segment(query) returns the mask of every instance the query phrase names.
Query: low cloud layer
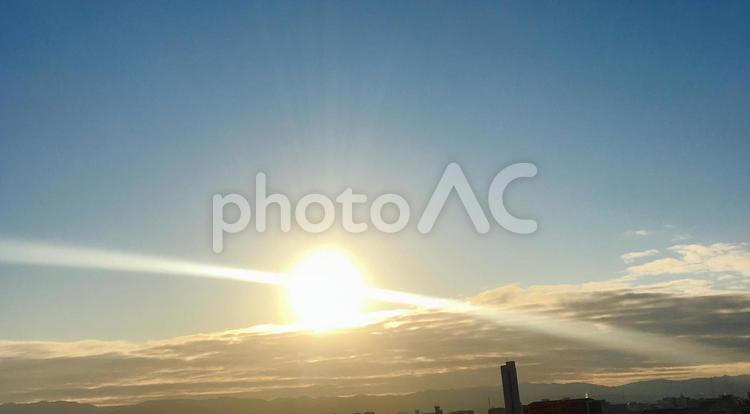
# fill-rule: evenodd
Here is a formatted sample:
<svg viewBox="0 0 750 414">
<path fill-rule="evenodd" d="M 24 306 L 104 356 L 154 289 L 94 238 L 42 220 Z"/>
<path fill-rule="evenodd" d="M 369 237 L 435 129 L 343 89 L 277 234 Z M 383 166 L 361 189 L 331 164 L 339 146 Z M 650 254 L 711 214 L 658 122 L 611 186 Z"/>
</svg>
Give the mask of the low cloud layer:
<svg viewBox="0 0 750 414">
<path fill-rule="evenodd" d="M 557 337 L 459 314 L 405 312 L 367 326 L 323 334 L 277 330 L 266 327 L 189 336 L 147 343 L 86 341 L 69 343 L 0 341 L 0 401 L 73 400 L 101 403 L 122 403 L 165 397 L 223 395 L 268 397 L 300 395 L 345 395 L 359 393 L 387 393 L 498 384 L 497 364 L 508 359 L 518 360 L 522 381 L 547 382 L 588 381 L 609 385 L 650 378 L 685 378 L 697 375 L 749 373 L 750 363 L 750 294 L 717 290 L 699 279 L 673 282 L 636 286 L 620 281 L 572 285 L 518 287 L 507 286 L 482 293 L 470 299 L 473 303 L 550 314 L 561 318 L 587 321 L 604 326 L 599 335 L 608 335 L 607 326 L 657 333 L 725 350 L 727 358 L 721 362 L 685 364 L 608 350 L 572 339 Z"/>
</svg>

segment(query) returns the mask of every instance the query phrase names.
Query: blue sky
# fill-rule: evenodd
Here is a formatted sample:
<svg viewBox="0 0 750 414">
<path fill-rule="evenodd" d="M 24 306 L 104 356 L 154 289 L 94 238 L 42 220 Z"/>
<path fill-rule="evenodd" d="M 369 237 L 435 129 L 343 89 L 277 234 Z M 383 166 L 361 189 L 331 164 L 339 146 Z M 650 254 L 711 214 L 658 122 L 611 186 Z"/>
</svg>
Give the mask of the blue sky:
<svg viewBox="0 0 750 414">
<path fill-rule="evenodd" d="M 609 280 L 623 274 L 622 253 L 671 246 L 676 235 L 689 234 L 691 243 L 750 242 L 750 195 L 747 190 L 750 148 L 750 7 L 747 2 L 694 2 L 463 3 L 411 2 L 227 3 L 218 8 L 206 2 L 4 2 L 0 7 L 0 235 L 5 238 L 131 251 L 273 271 L 283 271 L 301 252 L 319 245 L 336 244 L 350 251 L 377 286 L 462 298 L 506 284 L 543 285 Z M 0 265 L 0 340 L 149 339 L 279 321 L 278 294 L 274 289 L 236 283 L 98 271 L 66 270 Z M 245 232 L 228 240 L 226 252 L 217 257 L 210 248 L 211 195 L 224 191 L 252 195 L 254 174 L 265 171 L 271 189 L 296 197 L 317 190 L 333 197 L 349 186 L 373 196 L 389 191 L 405 195 L 417 212 L 425 203 L 447 163 L 460 162 L 480 196 L 496 172 L 515 161 L 536 163 L 540 175 L 508 190 L 509 208 L 539 221 L 539 232 L 530 236 L 513 235 L 496 226 L 489 235 L 476 234 L 457 203 L 451 204 L 432 235 L 418 235 L 413 224 L 404 233 L 348 235 L 337 229 L 318 235 Z M 627 233 L 640 228 L 651 232 L 645 237 Z"/>
</svg>

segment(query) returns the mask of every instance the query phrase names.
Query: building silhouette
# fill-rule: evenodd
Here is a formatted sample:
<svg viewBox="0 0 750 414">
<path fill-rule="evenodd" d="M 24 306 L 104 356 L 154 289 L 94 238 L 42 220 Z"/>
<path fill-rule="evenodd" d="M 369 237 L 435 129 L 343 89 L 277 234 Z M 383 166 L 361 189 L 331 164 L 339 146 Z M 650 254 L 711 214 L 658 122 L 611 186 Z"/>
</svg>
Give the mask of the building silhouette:
<svg viewBox="0 0 750 414">
<path fill-rule="evenodd" d="M 579 398 L 577 399 L 549 400 L 532 402 L 527 407 L 527 414 L 602 414 L 606 411 L 604 401 L 587 398 Z"/>
<path fill-rule="evenodd" d="M 518 384 L 517 369 L 516 371 L 515 361 L 507 361 L 506 364 L 501 366 L 501 374 L 505 407 L 505 414 L 523 414 L 523 407 L 520 400 L 520 396 Z"/>
</svg>

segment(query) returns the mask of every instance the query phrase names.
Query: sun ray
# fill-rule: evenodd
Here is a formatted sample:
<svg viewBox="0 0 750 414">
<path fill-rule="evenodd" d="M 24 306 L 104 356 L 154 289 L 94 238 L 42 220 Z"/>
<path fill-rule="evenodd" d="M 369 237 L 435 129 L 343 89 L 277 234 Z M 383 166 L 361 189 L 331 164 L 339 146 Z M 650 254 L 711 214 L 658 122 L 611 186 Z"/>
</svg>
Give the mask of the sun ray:
<svg viewBox="0 0 750 414">
<path fill-rule="evenodd" d="M 738 356 L 729 351 L 653 333 L 643 332 L 611 326 L 604 330 L 595 324 L 585 321 L 566 319 L 535 312 L 487 306 L 481 306 L 458 300 L 421 295 L 407 292 L 369 287 L 363 284 L 360 292 L 363 298 L 436 311 L 465 314 L 483 318 L 503 326 L 512 326 L 579 341 L 627 353 L 656 357 L 675 362 L 713 362 L 730 361 Z M 321 264 L 321 258 L 316 258 L 307 265 L 301 265 L 297 276 L 212 265 L 152 256 L 76 247 L 69 247 L 4 240 L 0 239 L 0 263 L 34 266 L 63 267 L 90 269 L 102 269 L 127 272 L 174 275 L 243 281 L 247 282 L 299 288 L 299 297 L 303 297 L 310 286 L 296 281 L 296 277 Z M 332 264 L 324 260 L 325 266 L 345 274 L 353 270 L 346 268 L 352 264 L 335 260 Z M 334 278 L 335 282 L 323 281 L 328 290 L 336 289 L 342 280 Z M 325 292 L 317 305 L 333 298 Z M 312 304 L 304 304 L 300 309 L 311 309 Z M 308 329 L 316 327 L 311 319 Z M 327 324 L 321 323 L 318 327 L 324 330 Z M 320 285 L 313 285 L 312 289 L 321 289 Z"/>
</svg>

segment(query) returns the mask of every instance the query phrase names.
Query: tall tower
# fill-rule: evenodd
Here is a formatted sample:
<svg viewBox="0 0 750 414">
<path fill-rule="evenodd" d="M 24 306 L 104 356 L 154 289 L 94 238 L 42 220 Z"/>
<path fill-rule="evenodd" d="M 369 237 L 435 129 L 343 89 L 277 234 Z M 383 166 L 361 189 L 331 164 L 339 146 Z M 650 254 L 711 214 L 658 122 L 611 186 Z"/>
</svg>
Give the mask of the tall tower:
<svg viewBox="0 0 750 414">
<path fill-rule="evenodd" d="M 503 387 L 503 391 L 505 406 L 505 410 L 506 414 L 523 414 L 523 409 L 520 400 L 517 373 L 515 365 L 515 361 L 507 361 L 506 364 L 501 366 L 501 375 Z"/>
</svg>

